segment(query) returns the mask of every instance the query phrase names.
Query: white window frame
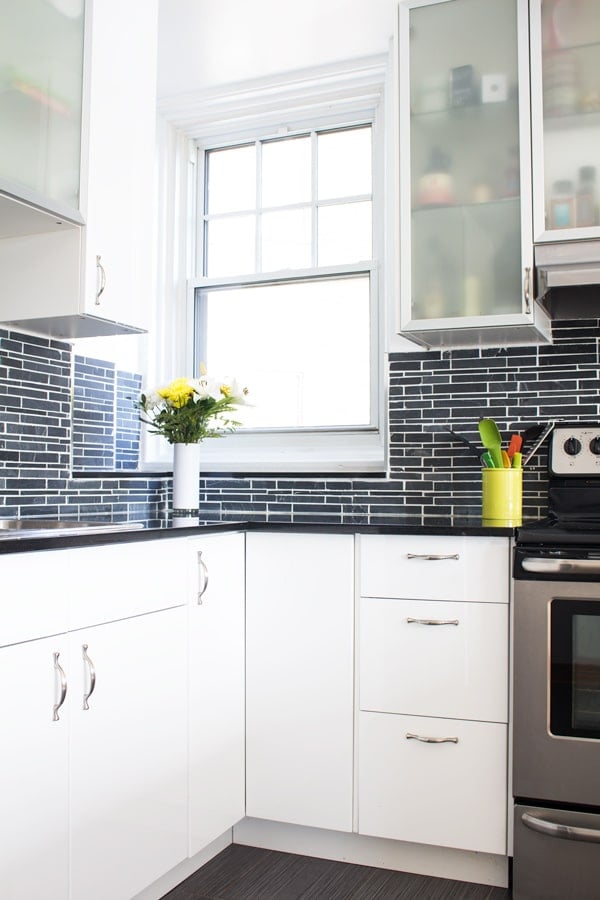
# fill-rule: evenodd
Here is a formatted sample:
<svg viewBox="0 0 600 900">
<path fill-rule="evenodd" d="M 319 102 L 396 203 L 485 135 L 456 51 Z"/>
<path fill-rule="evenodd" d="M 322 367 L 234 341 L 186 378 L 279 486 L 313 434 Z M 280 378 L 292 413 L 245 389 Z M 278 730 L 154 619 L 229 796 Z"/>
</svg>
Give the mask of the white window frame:
<svg viewBox="0 0 600 900">
<path fill-rule="evenodd" d="M 183 131 L 188 139 L 186 162 L 179 153 L 179 165 L 188 187 L 178 186 L 185 208 L 176 219 L 179 228 L 184 222 L 190 238 L 185 266 L 186 282 L 185 343 L 174 340 L 174 350 L 180 364 L 170 367 L 166 379 L 193 372 L 196 340 L 194 325 L 195 289 L 225 284 L 228 279 L 198 276 L 196 262 L 202 260 L 202 228 L 197 229 L 198 240 L 195 244 L 191 232 L 203 207 L 204 185 L 203 153 L 211 149 L 307 132 L 371 124 L 373 151 L 373 210 L 373 262 L 354 266 L 325 267 L 293 273 L 291 277 L 366 272 L 370 276 L 372 389 L 378 395 L 371 405 L 377 414 L 371 425 L 359 428 L 245 430 L 203 443 L 201 469 L 207 473 L 355 473 L 363 476 L 387 471 L 387 392 L 384 329 L 387 311 L 383 298 L 388 295 L 384 257 L 390 201 L 384 190 L 385 168 L 389 166 L 389 129 L 384 120 L 384 89 L 388 75 L 388 56 L 352 62 L 267 83 L 233 89 L 226 95 L 199 98 L 188 108 L 158 110 L 168 116 L 179 135 Z M 159 452 L 163 463 L 171 457 L 171 451 L 151 440 L 147 442 L 146 468 L 160 468 Z M 268 282 L 286 277 L 290 280 L 290 273 L 263 273 L 243 279 L 243 283 Z M 182 294 L 181 285 L 173 291 L 166 262 L 163 287 L 175 303 Z M 242 283 L 240 278 L 229 279 L 232 285 Z M 174 327 L 163 319 L 166 330 Z"/>
</svg>

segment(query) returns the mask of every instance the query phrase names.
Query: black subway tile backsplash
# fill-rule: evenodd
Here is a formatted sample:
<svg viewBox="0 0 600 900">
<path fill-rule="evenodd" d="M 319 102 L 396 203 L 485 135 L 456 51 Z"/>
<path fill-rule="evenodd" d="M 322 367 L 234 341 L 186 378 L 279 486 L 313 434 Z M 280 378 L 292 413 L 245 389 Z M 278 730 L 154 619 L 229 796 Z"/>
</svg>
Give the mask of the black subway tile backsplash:
<svg viewBox="0 0 600 900">
<path fill-rule="evenodd" d="M 480 415 L 495 417 L 503 434 L 554 418 L 596 422 L 600 416 L 599 320 L 556 323 L 553 346 L 406 352 L 390 354 L 387 373 L 389 466 L 387 476 L 265 475 L 199 477 L 199 491 L 204 521 L 377 523 L 408 515 L 423 515 L 433 522 L 450 515 L 479 516 L 481 472 L 476 457 L 445 430 L 449 427 L 478 444 L 477 421 Z M 0 329 L 0 503 L 4 515 L 87 517 L 142 521 L 152 528 L 168 524 L 171 477 L 125 477 L 136 468 L 139 455 L 139 423 L 133 401 L 142 388 L 140 375 L 117 371 L 111 363 L 77 356 L 67 343 Z M 531 518 L 546 514 L 547 450 L 544 446 L 527 468 L 524 478 L 524 515 Z M 120 471 L 123 477 L 102 478 L 101 471 Z M 71 478 L 71 451 L 78 474 Z M 84 470 L 94 470 L 94 477 L 84 478 Z"/>
</svg>

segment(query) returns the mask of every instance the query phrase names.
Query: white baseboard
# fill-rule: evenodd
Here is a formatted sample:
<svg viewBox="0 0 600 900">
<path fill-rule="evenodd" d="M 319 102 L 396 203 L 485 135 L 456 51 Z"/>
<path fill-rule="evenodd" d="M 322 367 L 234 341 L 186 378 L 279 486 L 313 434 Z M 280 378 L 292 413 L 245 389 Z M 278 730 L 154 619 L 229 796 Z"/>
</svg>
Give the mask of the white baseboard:
<svg viewBox="0 0 600 900">
<path fill-rule="evenodd" d="M 134 897 L 132 900 L 158 900 L 208 862 L 215 856 L 232 843 L 232 830 L 230 829 L 193 857 L 186 860 L 174 868 Z"/>
<path fill-rule="evenodd" d="M 381 868 L 502 887 L 508 887 L 508 857 L 369 837 L 352 833 L 337 832 L 250 818 L 245 818 L 233 828 L 233 843 L 241 844 Z"/>
</svg>

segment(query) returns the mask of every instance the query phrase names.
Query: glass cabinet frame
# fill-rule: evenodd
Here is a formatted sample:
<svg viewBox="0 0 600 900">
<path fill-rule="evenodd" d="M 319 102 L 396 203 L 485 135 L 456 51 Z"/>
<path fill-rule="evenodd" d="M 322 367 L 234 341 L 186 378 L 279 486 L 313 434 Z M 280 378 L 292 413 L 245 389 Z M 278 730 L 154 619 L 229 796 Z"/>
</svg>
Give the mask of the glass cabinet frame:
<svg viewBox="0 0 600 900">
<path fill-rule="evenodd" d="M 430 345 L 444 344 L 443 333 L 453 329 L 473 332 L 497 326 L 503 330 L 506 326 L 533 325 L 534 319 L 533 286 L 531 280 L 533 269 L 533 242 L 531 164 L 529 51 L 529 10 L 527 0 L 508 0 L 515 4 L 517 25 L 517 66 L 519 199 L 521 224 L 519 240 L 522 286 L 520 310 L 515 312 L 489 312 L 464 315 L 416 316 L 413 309 L 412 210 L 413 201 L 412 196 L 411 123 L 410 42 L 411 14 L 416 9 L 456 2 L 461 0 L 399 0 L 397 34 L 398 62 L 398 122 L 399 188 L 399 274 L 401 310 L 400 332 Z"/>
<path fill-rule="evenodd" d="M 592 239 L 600 239 L 600 218 L 597 225 L 578 226 L 575 222 L 567 227 L 547 227 L 546 216 L 552 201 L 547 183 L 550 177 L 546 151 L 544 98 L 543 5 L 549 0 L 530 0 L 531 105 L 532 161 L 533 185 L 533 236 L 536 243 Z M 581 127 L 588 138 L 594 128 L 599 136 L 595 147 L 596 155 L 590 157 L 590 162 L 597 166 L 598 193 L 600 194 L 600 108 L 585 114 L 582 120 L 580 112 L 556 116 L 550 130 L 555 140 L 559 140 L 561 132 L 567 141 L 573 142 L 573 131 L 579 117 Z M 598 62 L 598 82 L 600 86 L 600 44 L 594 40 Z M 563 49 L 583 49 L 579 43 L 572 48 L 567 47 Z M 600 104 L 600 90 L 596 101 Z"/>
</svg>

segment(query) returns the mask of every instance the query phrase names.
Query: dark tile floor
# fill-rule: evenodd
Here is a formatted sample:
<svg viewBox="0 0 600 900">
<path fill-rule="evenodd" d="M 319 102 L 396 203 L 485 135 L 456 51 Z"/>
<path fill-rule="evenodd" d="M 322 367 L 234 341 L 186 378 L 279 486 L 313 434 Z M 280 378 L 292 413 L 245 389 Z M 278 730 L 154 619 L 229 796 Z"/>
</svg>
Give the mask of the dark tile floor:
<svg viewBox="0 0 600 900">
<path fill-rule="evenodd" d="M 188 879 L 165 896 L 164 900 L 509 900 L 511 893 L 505 889 L 410 874 L 256 848 L 232 844 Z"/>
</svg>

